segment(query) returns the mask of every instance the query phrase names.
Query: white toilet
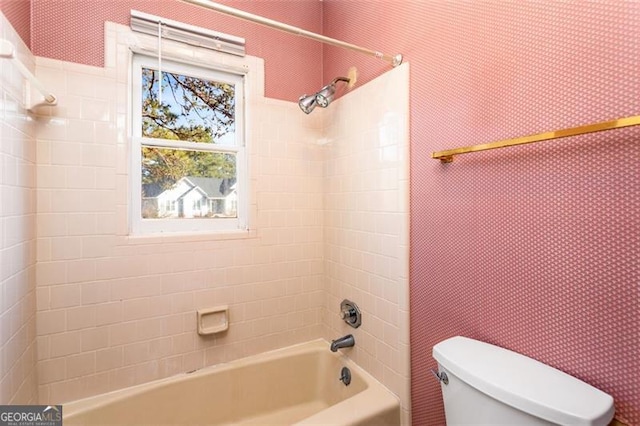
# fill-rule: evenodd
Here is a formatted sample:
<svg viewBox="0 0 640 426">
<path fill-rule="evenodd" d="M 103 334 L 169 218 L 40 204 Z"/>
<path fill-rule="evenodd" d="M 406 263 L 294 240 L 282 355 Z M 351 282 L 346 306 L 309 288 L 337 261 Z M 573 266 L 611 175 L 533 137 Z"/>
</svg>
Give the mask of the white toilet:
<svg viewBox="0 0 640 426">
<path fill-rule="evenodd" d="M 607 425 L 614 416 L 614 404 L 611 396 L 572 376 L 523 355 L 490 344 L 458 336 L 442 341 L 433 347 L 433 356 L 438 363 L 447 425 L 508 425 L 512 426 L 527 425 Z"/>
</svg>

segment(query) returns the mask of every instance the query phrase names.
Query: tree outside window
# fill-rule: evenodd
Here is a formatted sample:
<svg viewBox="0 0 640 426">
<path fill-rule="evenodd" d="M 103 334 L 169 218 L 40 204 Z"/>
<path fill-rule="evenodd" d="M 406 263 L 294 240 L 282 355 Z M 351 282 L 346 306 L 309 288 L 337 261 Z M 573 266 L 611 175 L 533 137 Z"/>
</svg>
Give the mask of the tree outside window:
<svg viewBox="0 0 640 426">
<path fill-rule="evenodd" d="M 138 134 L 140 167 L 139 193 L 140 197 L 140 218 L 145 220 L 166 219 L 219 219 L 238 218 L 238 197 L 245 194 L 239 194 L 239 168 L 243 164 L 237 160 L 244 146 L 239 136 L 242 123 L 237 120 L 242 117 L 238 105 L 238 99 L 242 92 L 242 77 L 235 75 L 228 78 L 222 73 L 215 73 L 170 63 L 160 72 L 152 58 L 141 57 L 134 69 L 138 78 L 137 103 L 133 108 L 139 115 L 134 122 L 134 137 Z"/>
</svg>

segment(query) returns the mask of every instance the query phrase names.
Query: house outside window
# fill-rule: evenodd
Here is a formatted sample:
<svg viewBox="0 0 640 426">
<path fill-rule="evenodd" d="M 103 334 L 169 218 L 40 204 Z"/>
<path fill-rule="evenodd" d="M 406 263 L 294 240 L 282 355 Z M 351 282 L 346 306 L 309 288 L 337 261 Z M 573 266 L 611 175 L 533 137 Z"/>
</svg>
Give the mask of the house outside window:
<svg viewBox="0 0 640 426">
<path fill-rule="evenodd" d="M 132 63 L 132 186 L 131 227 L 133 234 L 147 234 L 171 232 L 214 232 L 246 229 L 246 208 L 248 204 L 247 175 L 244 134 L 244 75 L 163 60 L 159 70 L 157 58 L 135 54 Z"/>
</svg>

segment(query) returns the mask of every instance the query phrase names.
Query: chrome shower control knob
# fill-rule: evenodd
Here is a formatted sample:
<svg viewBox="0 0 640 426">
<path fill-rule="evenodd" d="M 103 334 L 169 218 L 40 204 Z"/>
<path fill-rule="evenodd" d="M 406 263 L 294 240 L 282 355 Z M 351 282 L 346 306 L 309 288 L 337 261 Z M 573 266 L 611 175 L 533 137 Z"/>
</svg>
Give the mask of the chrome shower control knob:
<svg viewBox="0 0 640 426">
<path fill-rule="evenodd" d="M 350 321 L 355 320 L 356 314 L 356 313 L 355 309 L 346 309 L 341 312 L 341 318 L 344 320 L 348 320 Z"/>
<path fill-rule="evenodd" d="M 361 312 L 355 303 L 346 299 L 342 301 L 340 308 L 341 309 L 340 313 L 341 319 L 345 321 L 349 325 L 355 328 L 360 327 L 362 320 Z"/>
</svg>

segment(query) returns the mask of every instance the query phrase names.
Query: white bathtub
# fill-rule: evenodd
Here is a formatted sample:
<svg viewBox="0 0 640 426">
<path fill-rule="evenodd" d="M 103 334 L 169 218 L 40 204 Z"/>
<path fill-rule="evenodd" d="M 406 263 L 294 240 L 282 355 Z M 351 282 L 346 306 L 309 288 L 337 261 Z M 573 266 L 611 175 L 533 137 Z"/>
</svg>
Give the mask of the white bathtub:
<svg viewBox="0 0 640 426">
<path fill-rule="evenodd" d="M 160 425 L 164 424 L 181 425 L 193 424 L 210 425 L 252 424 L 257 425 L 400 425 L 400 406 L 395 396 L 378 382 L 343 355 L 329 352 L 329 342 L 319 340 L 270 352 L 133 387 L 64 404 L 64 425 Z M 339 379 L 342 366 L 347 366 L 352 372 L 352 383 L 346 387 Z"/>
</svg>

